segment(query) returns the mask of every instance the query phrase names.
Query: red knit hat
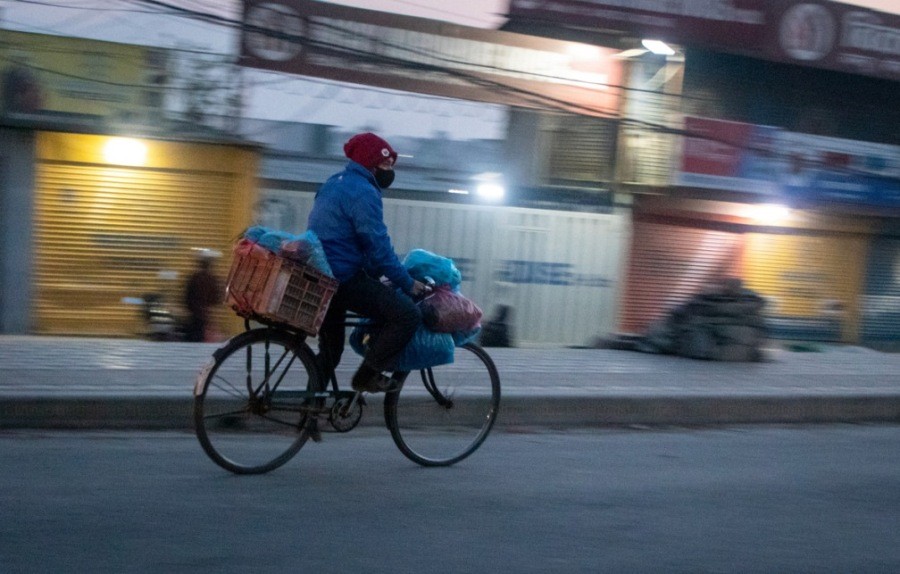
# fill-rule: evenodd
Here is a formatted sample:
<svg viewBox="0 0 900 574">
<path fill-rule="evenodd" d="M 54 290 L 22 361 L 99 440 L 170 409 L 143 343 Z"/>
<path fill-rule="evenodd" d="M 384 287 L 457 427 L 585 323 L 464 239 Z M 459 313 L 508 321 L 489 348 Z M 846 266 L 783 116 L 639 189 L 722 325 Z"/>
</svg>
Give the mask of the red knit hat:
<svg viewBox="0 0 900 574">
<path fill-rule="evenodd" d="M 346 142 L 343 148 L 346 156 L 350 159 L 362 165 L 367 169 L 372 170 L 386 159 L 390 157 L 396 162 L 398 155 L 385 140 L 372 133 L 368 132 L 355 135 Z"/>
</svg>

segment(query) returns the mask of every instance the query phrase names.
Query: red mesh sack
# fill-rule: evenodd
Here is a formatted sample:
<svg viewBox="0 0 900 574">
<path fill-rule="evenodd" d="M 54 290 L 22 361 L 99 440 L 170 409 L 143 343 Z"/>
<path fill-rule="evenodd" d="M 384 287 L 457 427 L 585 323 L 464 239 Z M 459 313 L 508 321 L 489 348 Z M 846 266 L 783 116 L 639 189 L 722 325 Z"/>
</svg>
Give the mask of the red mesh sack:
<svg viewBox="0 0 900 574">
<path fill-rule="evenodd" d="M 448 287 L 437 287 L 432 293 L 420 303 L 425 328 L 436 332 L 451 333 L 463 331 L 469 331 L 479 326 L 483 313 L 481 309 L 473 302 L 460 294 L 453 291 Z"/>
</svg>

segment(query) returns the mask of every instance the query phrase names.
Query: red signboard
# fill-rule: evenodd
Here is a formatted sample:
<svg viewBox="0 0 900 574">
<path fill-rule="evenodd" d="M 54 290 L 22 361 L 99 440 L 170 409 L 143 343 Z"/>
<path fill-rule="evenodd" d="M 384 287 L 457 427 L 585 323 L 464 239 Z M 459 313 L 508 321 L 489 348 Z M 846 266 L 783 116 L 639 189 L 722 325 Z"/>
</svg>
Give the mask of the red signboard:
<svg viewBox="0 0 900 574">
<path fill-rule="evenodd" d="M 584 32 L 592 29 L 622 31 L 643 38 L 650 37 L 684 45 L 693 45 L 770 60 L 823 68 L 900 81 L 900 16 L 829 1 L 776 0 L 511 0 L 509 27 L 526 31 L 530 26 L 570 28 Z"/>
<path fill-rule="evenodd" d="M 749 142 L 749 137 L 754 127 L 750 124 L 689 117 L 686 120 L 686 132 L 697 136 L 684 139 L 681 172 L 718 176 L 737 177 L 741 158 Z"/>
<path fill-rule="evenodd" d="M 244 0 L 244 25 L 241 43 L 241 64 L 245 66 L 447 97 L 529 107 L 555 107 L 585 114 L 610 117 L 618 114 L 622 80 L 622 62 L 614 58 L 615 50 L 590 45 L 456 25 L 431 20 L 306 0 Z"/>
</svg>

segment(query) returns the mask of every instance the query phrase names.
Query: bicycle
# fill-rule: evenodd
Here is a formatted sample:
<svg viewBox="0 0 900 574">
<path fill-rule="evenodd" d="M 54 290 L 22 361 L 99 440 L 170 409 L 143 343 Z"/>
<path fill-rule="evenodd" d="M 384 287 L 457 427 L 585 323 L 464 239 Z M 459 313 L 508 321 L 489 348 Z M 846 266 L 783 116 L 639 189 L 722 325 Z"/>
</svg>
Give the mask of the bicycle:
<svg viewBox="0 0 900 574">
<path fill-rule="evenodd" d="M 294 457 L 310 438 L 319 439 L 321 431 L 350 432 L 361 422 L 366 402 L 362 393 L 341 389 L 335 372 L 322 373 L 316 355 L 306 341 L 307 334 L 284 324 L 265 322 L 258 328 L 251 328 L 249 320 L 245 320 L 246 331 L 234 337 L 213 353 L 213 357 L 198 376 L 194 391 L 193 415 L 196 434 L 205 452 L 216 464 L 236 474 L 261 474 L 278 468 Z M 419 370 L 422 386 L 410 385 L 409 372 L 395 372 L 392 376 L 402 384 L 400 390 L 385 394 L 383 402 L 385 423 L 397 447 L 409 460 L 426 467 L 453 465 L 473 454 L 486 439 L 496 421 L 500 400 L 499 374 L 491 357 L 477 344 L 468 343 L 455 347 L 453 363 Z M 345 325 L 351 328 L 359 325 L 362 317 L 349 317 Z"/>
</svg>

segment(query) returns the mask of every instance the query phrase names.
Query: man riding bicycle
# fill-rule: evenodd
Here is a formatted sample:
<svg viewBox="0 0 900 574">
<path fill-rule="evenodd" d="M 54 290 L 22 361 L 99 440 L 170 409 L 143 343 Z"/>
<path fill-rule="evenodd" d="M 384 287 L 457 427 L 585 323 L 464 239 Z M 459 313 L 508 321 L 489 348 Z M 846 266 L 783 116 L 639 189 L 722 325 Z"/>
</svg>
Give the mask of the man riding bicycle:
<svg viewBox="0 0 900 574">
<path fill-rule="evenodd" d="M 360 133 L 351 138 L 344 144 L 344 151 L 349 161 L 342 171 L 331 176 L 318 191 L 308 221 L 308 228 L 318 235 L 333 273 L 340 283 L 333 297 L 319 332 L 320 362 L 326 356 L 331 364 L 321 364 L 325 373 L 338 366 L 344 349 L 346 312 L 350 311 L 371 319 L 374 325 L 362 363 L 352 378 L 353 390 L 373 393 L 395 391 L 399 384 L 382 373 L 394 370 L 401 353 L 421 323 L 421 313 L 410 297 L 420 296 L 427 291 L 426 285 L 410 276 L 395 252 L 383 218 L 382 190 L 388 188 L 393 181 L 397 154 L 385 140 L 372 133 Z M 382 284 L 381 276 L 387 277 L 391 285 Z"/>
</svg>

